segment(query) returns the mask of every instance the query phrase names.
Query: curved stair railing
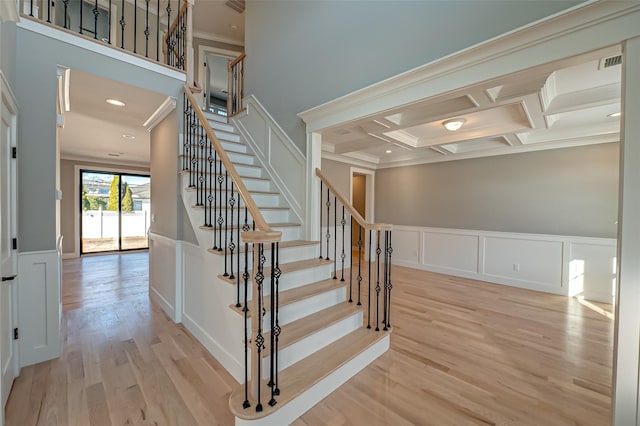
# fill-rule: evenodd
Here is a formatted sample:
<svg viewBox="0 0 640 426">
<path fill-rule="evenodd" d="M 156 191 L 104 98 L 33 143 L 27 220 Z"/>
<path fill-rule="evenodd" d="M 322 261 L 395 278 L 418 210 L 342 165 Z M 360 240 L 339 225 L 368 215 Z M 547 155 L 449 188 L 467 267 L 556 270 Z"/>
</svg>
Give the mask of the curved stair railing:
<svg viewBox="0 0 640 426">
<path fill-rule="evenodd" d="M 348 302 L 359 305 L 366 304 L 366 328 L 371 329 L 375 324 L 375 331 L 388 330 L 391 326 L 390 316 L 391 312 L 391 260 L 393 251 L 391 238 L 392 224 L 368 223 L 323 174 L 319 168 L 315 170 L 320 182 L 320 249 L 319 258 L 329 260 L 333 257 L 334 264 L 333 279 L 345 280 L 345 260 L 349 257 L 349 278 Z M 350 232 L 349 242 L 346 246 L 345 229 L 351 218 L 357 225 L 357 261 L 355 266 L 353 256 L 353 239 L 354 231 Z M 362 260 L 365 254 L 369 257 L 366 266 Z M 363 291 L 367 297 L 363 302 Z M 348 256 L 346 249 L 351 251 Z M 337 250 L 339 242 L 341 249 Z"/>
<path fill-rule="evenodd" d="M 244 409 L 248 408 L 255 404 L 255 411 L 261 412 L 263 400 L 273 407 L 279 394 L 278 379 L 278 343 L 280 332 L 278 320 L 278 297 L 280 272 L 279 263 L 279 243 L 282 233 L 271 228 L 267 223 L 207 120 L 189 86 L 185 85 L 183 89 L 184 113 L 183 121 L 182 166 L 183 173 L 187 173 L 189 189 L 196 192 L 196 206 L 203 210 L 203 225 L 199 228 L 213 231 L 213 250 L 224 255 L 224 276 L 236 284 L 236 307 L 241 308 L 244 315 Z M 270 323 L 265 328 L 264 315 L 251 315 L 251 337 L 246 326 L 249 319 L 249 312 L 265 312 L 266 287 L 274 297 L 270 297 Z M 261 358 L 264 351 L 269 351 L 271 360 L 268 377 L 263 379 Z M 262 385 L 268 386 L 270 395 L 263 395 Z M 252 299 L 248 300 L 250 279 L 252 283 Z M 264 332 L 269 332 L 269 341 L 265 341 Z M 266 253 L 271 253 L 268 260 Z"/>
</svg>

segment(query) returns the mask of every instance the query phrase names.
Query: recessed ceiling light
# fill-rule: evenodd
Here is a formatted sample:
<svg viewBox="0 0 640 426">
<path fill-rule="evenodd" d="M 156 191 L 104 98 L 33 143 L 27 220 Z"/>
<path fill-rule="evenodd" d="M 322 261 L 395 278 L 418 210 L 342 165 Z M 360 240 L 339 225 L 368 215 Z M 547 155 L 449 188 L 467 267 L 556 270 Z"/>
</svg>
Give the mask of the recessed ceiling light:
<svg viewBox="0 0 640 426">
<path fill-rule="evenodd" d="M 386 150 L 385 153 L 388 154 L 392 153 L 392 150 Z"/>
<path fill-rule="evenodd" d="M 106 102 L 112 105 L 122 107 L 126 105 L 125 103 L 119 100 L 110 98 L 105 100 L 107 101 Z"/>
<path fill-rule="evenodd" d="M 443 125 L 447 130 L 452 131 L 456 131 L 460 129 L 466 121 L 466 119 L 462 118 L 456 118 L 454 119 L 446 120 L 442 122 Z"/>
<path fill-rule="evenodd" d="M 130 140 L 134 140 L 136 137 L 132 135 L 126 134 L 122 134 L 122 138 L 124 138 Z"/>
<path fill-rule="evenodd" d="M 608 113 L 607 117 L 616 118 L 614 117 L 619 117 L 621 116 L 621 112 L 617 112 L 609 114 Z"/>
</svg>

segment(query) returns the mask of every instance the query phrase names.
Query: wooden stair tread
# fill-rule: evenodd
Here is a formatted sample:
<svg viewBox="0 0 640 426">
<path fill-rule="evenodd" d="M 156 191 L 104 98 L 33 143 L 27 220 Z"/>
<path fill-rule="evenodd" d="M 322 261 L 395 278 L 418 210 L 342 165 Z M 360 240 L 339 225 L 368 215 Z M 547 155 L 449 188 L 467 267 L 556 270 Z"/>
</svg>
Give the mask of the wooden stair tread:
<svg viewBox="0 0 640 426">
<path fill-rule="evenodd" d="M 236 166 L 243 166 L 257 168 L 262 168 L 262 166 L 257 164 L 251 164 L 237 163 L 231 162 Z M 191 157 L 192 156 L 187 156 L 183 154 L 180 154 L 179 157 L 181 159 L 186 157 L 190 159 Z M 195 157 L 199 159 L 200 160 L 207 160 L 207 157 L 197 156 Z M 222 161 L 218 160 L 217 162 L 219 163 Z"/>
<path fill-rule="evenodd" d="M 282 222 L 284 223 L 269 223 L 268 225 L 273 228 L 294 227 L 300 226 L 300 224 L 296 223 Z M 218 227 L 210 226 L 205 226 L 203 225 L 198 228 L 204 230 L 213 230 Z M 229 226 L 228 225 L 227 229 L 234 229 L 234 230 L 238 228 L 238 226 L 234 224 L 235 225 Z M 241 223 L 240 227 L 241 229 L 243 225 Z"/>
<path fill-rule="evenodd" d="M 328 279 L 285 290 L 280 292 L 279 297 L 279 301 L 280 307 L 335 289 L 345 286 L 347 284 L 338 280 Z M 240 315 L 244 315 L 243 308 L 241 307 L 237 307 L 235 303 L 228 306 Z M 270 306 L 271 296 L 264 296 L 265 311 L 270 311 Z M 248 310 L 248 317 L 251 317 L 251 310 Z"/>
<path fill-rule="evenodd" d="M 271 179 L 267 177 L 259 177 L 247 176 L 239 175 L 241 179 L 256 180 L 266 181 L 270 181 Z M 177 173 L 181 174 L 189 174 L 191 170 L 182 170 Z M 219 173 L 205 172 L 203 172 L 203 174 L 208 175 L 220 175 Z"/>
<path fill-rule="evenodd" d="M 247 156 L 256 157 L 254 156 L 256 155 L 251 152 L 241 152 L 225 149 L 225 152 L 228 154 L 244 155 Z M 231 141 L 224 140 L 224 143 L 234 143 L 241 146 L 245 146 L 243 144 Z M 189 146 L 194 147 L 199 149 L 199 145 L 197 144 L 189 144 Z"/>
<path fill-rule="evenodd" d="M 251 401 L 252 406 L 246 409 L 241 408 L 244 400 L 244 384 L 237 387 L 231 394 L 229 401 L 230 410 L 236 417 L 247 420 L 255 420 L 271 414 L 304 392 L 355 357 L 388 335 L 389 332 L 369 330 L 363 327 L 350 333 L 300 361 L 283 370 L 278 374 L 280 393 L 276 398 L 277 404 L 273 407 L 268 404 L 271 389 L 266 386 L 266 380 L 261 391 L 263 399 L 262 404 L 264 410 L 258 414 L 255 410 L 255 401 Z"/>
<path fill-rule="evenodd" d="M 280 192 L 274 191 L 251 190 L 250 190 L 248 192 L 252 194 L 269 195 L 280 195 Z M 192 192 L 197 190 L 197 187 L 188 187 L 190 186 L 183 188 L 188 192 Z M 220 188 L 216 186 L 215 191 L 218 192 L 225 192 L 225 189 L 220 190 Z M 237 191 L 234 191 L 234 194 L 237 194 Z"/>
<path fill-rule="evenodd" d="M 280 249 L 296 247 L 300 247 L 308 245 L 317 245 L 319 241 L 294 240 L 288 241 L 282 241 L 278 244 Z M 220 251 L 220 250 L 210 248 L 208 251 L 213 254 L 220 255 L 225 255 L 225 250 Z M 266 244 L 264 248 L 266 252 L 271 250 L 270 244 Z M 241 246 L 239 253 L 244 253 L 244 248 L 245 247 Z M 289 209 L 285 207 L 281 209 Z M 277 208 L 280 209 L 280 207 Z"/>
<path fill-rule="evenodd" d="M 279 337 L 279 349 L 281 350 L 290 345 L 302 339 L 334 324 L 352 315 L 363 311 L 363 306 L 357 306 L 355 303 L 343 302 L 292 322 L 281 326 L 282 331 Z M 270 332 L 263 333 L 265 341 L 269 341 L 270 336 Z M 263 355 L 268 357 L 268 352 Z"/>
<path fill-rule="evenodd" d="M 280 269 L 283 274 L 297 271 L 299 270 L 310 269 L 314 267 L 332 264 L 333 262 L 332 260 L 328 260 L 313 258 L 303 260 L 286 263 L 282 263 L 279 265 Z M 265 277 L 265 283 L 269 279 L 271 272 L 270 267 L 266 267 L 266 263 L 263 273 Z M 222 280 L 234 285 L 236 284 L 236 279 L 232 280 L 222 275 L 218 275 L 218 278 L 222 279 Z M 253 275 L 253 271 L 249 270 L 250 277 L 254 276 Z"/>
<path fill-rule="evenodd" d="M 289 207 L 283 206 L 275 206 L 271 207 L 263 206 L 258 206 L 258 209 L 262 211 L 263 210 L 289 210 Z M 198 206 L 199 205 L 192 205 L 191 207 L 195 209 L 203 209 L 207 206 L 202 205 Z M 225 205 L 222 209 L 225 210 L 229 209 L 229 207 Z M 237 205 L 232 208 L 237 211 Z M 215 209 L 220 210 L 219 206 Z M 240 207 L 243 208 L 243 206 Z"/>
</svg>

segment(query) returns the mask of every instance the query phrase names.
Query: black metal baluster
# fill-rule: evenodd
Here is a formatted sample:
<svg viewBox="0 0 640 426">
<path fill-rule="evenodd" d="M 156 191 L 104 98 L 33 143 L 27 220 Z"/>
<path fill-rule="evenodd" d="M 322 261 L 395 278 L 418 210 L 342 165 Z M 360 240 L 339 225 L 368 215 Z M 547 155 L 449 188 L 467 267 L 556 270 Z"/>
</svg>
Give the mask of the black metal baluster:
<svg viewBox="0 0 640 426">
<path fill-rule="evenodd" d="M 213 154 L 214 156 L 214 179 L 213 184 L 211 189 L 211 193 L 213 197 L 213 228 L 213 245 L 212 249 L 214 250 L 218 249 L 217 242 L 217 238 L 220 226 L 217 222 L 218 200 L 216 188 L 218 178 L 220 177 L 222 166 L 218 159 L 217 151 L 214 150 Z"/>
<path fill-rule="evenodd" d="M 149 39 L 150 32 L 149 29 L 149 0 L 145 0 L 146 2 L 145 26 L 145 32 L 144 30 L 145 40 L 145 57 L 148 57 Z"/>
<path fill-rule="evenodd" d="M 380 232 L 381 231 L 377 230 L 376 235 L 377 248 L 376 249 L 376 285 L 375 289 L 376 293 L 376 331 L 379 331 L 379 298 L 381 289 L 380 282 L 380 266 L 379 261 L 381 252 L 380 245 Z"/>
<path fill-rule="evenodd" d="M 248 259 L 249 243 L 244 243 L 245 253 L 245 263 L 243 275 L 244 285 L 244 304 L 243 308 L 244 320 L 243 327 L 244 325 L 244 363 L 245 367 L 244 374 L 245 398 L 243 405 L 244 410 L 245 409 L 251 406 L 248 400 L 248 367 L 249 369 L 248 360 L 248 334 L 247 330 L 248 326 L 247 324 L 248 320 L 248 281 L 249 277 L 248 266 Z M 245 209 L 245 224 L 246 222 L 246 207 Z M 239 307 L 239 303 L 235 306 Z"/>
<path fill-rule="evenodd" d="M 156 33 L 156 60 L 159 61 L 159 44 L 160 24 L 160 0 L 157 0 L 157 6 Z"/>
<path fill-rule="evenodd" d="M 47 16 L 47 22 L 50 23 L 51 23 L 51 1 L 53 0 L 47 0 L 47 7 L 48 11 Z"/>
<path fill-rule="evenodd" d="M 258 307 L 258 312 L 253 313 L 258 317 L 258 333 L 256 337 L 256 343 L 258 355 L 256 360 L 257 368 L 257 399 L 256 412 L 261 412 L 263 408 L 261 402 L 262 361 L 262 351 L 264 343 L 264 338 L 262 334 L 263 324 L 263 285 L 264 276 L 263 271 L 265 259 L 263 252 L 264 248 L 262 243 L 259 243 L 257 252 L 258 256 L 254 264 L 257 263 L 257 272 L 255 278 L 257 287 Z"/>
<path fill-rule="evenodd" d="M 361 304 L 361 284 L 362 278 L 361 271 L 361 267 L 362 253 L 361 255 L 363 245 L 362 238 L 362 226 L 358 223 L 358 273 L 357 277 L 358 291 L 358 300 L 357 305 L 360 306 Z"/>
<path fill-rule="evenodd" d="M 353 273 L 353 219 L 350 214 L 350 233 L 349 256 L 350 260 L 349 267 L 350 265 L 349 274 L 349 303 L 353 303 L 352 295 Z"/>
<path fill-rule="evenodd" d="M 207 159 L 208 163 L 208 174 L 207 189 L 206 193 L 207 199 L 206 213 L 205 216 L 208 220 L 207 221 L 207 225 L 213 229 L 212 216 L 212 206 L 214 198 L 212 190 L 214 187 L 213 181 L 214 169 L 214 158 L 213 151 L 214 153 L 213 145 L 207 135 L 207 139 L 209 152 Z"/>
<path fill-rule="evenodd" d="M 122 12 L 121 17 L 119 22 L 121 27 L 121 49 L 124 49 L 124 37 L 126 22 L 124 14 L 125 0 L 122 0 L 122 2 L 121 6 Z"/>
<path fill-rule="evenodd" d="M 191 160 L 190 171 L 190 188 L 196 188 L 197 177 L 196 173 L 197 163 L 197 145 L 195 142 L 195 129 L 194 112 L 192 107 L 190 104 L 189 117 L 189 135 L 191 151 L 191 155 L 190 162 Z"/>
<path fill-rule="evenodd" d="M 334 269 L 333 280 L 337 279 L 337 235 L 338 237 L 337 230 L 337 198 L 334 194 Z"/>
<path fill-rule="evenodd" d="M 230 241 L 228 245 L 229 254 L 230 272 L 229 279 L 233 280 L 235 278 L 233 266 L 233 257 L 235 249 L 233 223 L 234 225 L 234 207 L 236 201 L 234 195 L 234 184 L 231 180 L 231 196 L 229 199 L 229 206 L 227 210 L 230 210 L 230 216 L 229 221 L 231 225 L 229 229 L 230 235 Z"/>
<path fill-rule="evenodd" d="M 223 276 L 227 277 L 229 275 L 227 267 L 228 238 L 228 207 L 225 202 L 225 204 L 224 237 L 224 272 Z M 225 187 L 224 196 L 225 200 L 228 200 L 228 181 L 229 181 L 228 177 L 227 170 L 225 170 Z M 222 209 L 222 203 L 221 206 Z"/>
<path fill-rule="evenodd" d="M 330 226 L 329 222 L 330 218 L 330 208 L 331 204 L 330 199 L 330 191 L 328 187 L 327 188 L 327 199 L 326 203 L 327 211 L 327 229 L 326 238 L 327 242 L 326 253 L 326 260 L 329 260 L 330 240 Z"/>
<path fill-rule="evenodd" d="M 386 331 L 388 330 L 387 324 L 388 302 L 387 292 L 388 290 L 388 269 L 389 265 L 388 260 L 389 237 L 388 232 L 390 231 L 385 230 L 384 235 L 384 251 L 383 274 L 383 326 L 384 326 L 383 330 Z"/>
<path fill-rule="evenodd" d="M 137 0 L 134 0 L 134 24 L 133 45 L 133 52 L 137 54 Z"/>
<path fill-rule="evenodd" d="M 386 325 L 389 329 L 391 326 L 390 320 L 391 304 L 391 295 L 392 285 L 391 278 L 392 260 L 391 262 L 393 250 L 392 245 L 392 231 L 390 230 L 388 231 L 389 235 L 388 258 L 388 277 L 387 281 L 388 303 L 387 310 L 388 308 L 387 319 L 387 323 Z"/>
<path fill-rule="evenodd" d="M 322 207 L 323 187 L 323 183 L 321 179 L 320 181 L 320 206 L 319 219 L 320 223 L 319 230 L 320 237 L 319 240 L 320 248 L 320 252 L 319 259 L 323 259 L 322 252 L 322 242 L 323 238 L 322 233 L 322 222 L 323 224 L 322 215 Z"/>
<path fill-rule="evenodd" d="M 205 158 L 205 146 L 204 131 L 202 126 L 196 117 L 196 121 L 198 136 L 199 145 L 198 166 L 199 171 L 198 182 L 198 191 L 199 199 L 198 206 L 204 206 L 205 192 L 204 184 L 205 184 L 204 166 Z"/>
<path fill-rule="evenodd" d="M 108 33 L 108 44 L 111 44 L 111 20 L 112 0 L 109 0 L 109 3 L 108 8 L 109 6 L 108 13 L 107 21 Z"/>
<path fill-rule="evenodd" d="M 223 170 L 223 165 L 221 161 L 220 162 L 219 172 L 218 179 L 218 194 L 219 200 L 218 207 L 219 205 L 218 214 L 219 214 L 218 219 L 218 251 L 223 251 L 222 238 L 222 225 L 224 224 L 224 220 L 222 216 L 222 211 L 224 207 L 222 200 L 223 192 L 222 185 L 225 179 L 222 174 Z"/>
<path fill-rule="evenodd" d="M 275 281 L 275 243 L 271 242 L 271 281 L 270 292 L 271 296 L 270 299 L 270 379 L 268 385 L 271 389 L 271 398 L 268 404 L 273 407 L 277 402 L 274 397 L 275 381 L 274 367 L 275 363 L 275 300 L 276 296 Z"/>
<path fill-rule="evenodd" d="M 167 56 L 166 60 L 168 65 L 172 65 L 171 62 L 171 56 L 172 58 L 171 49 L 171 40 L 172 36 L 170 32 L 171 24 L 171 2 L 172 1 L 168 0 L 166 9 L 167 13 L 167 35 L 166 39 L 167 49 Z"/>
<path fill-rule="evenodd" d="M 240 286 L 240 251 L 241 243 L 240 234 L 241 228 L 240 224 L 241 224 L 240 220 L 241 212 L 241 196 L 238 191 L 237 210 L 237 226 L 236 226 L 238 250 L 236 253 L 237 271 L 237 280 L 236 284 L 239 289 Z M 239 298 L 238 301 L 239 303 Z"/>
<path fill-rule="evenodd" d="M 98 29 L 98 17 L 100 13 L 99 11 L 98 4 L 98 0 L 96 0 L 95 3 L 94 7 L 92 11 L 94 15 L 94 39 L 97 39 Z"/>
<path fill-rule="evenodd" d="M 281 275 L 281 271 L 279 267 L 279 242 L 275 242 L 275 255 L 273 252 L 271 256 L 275 256 L 275 281 L 276 279 L 275 288 L 275 329 L 272 331 L 275 336 L 275 381 L 273 389 L 273 393 L 276 395 L 280 395 L 280 390 L 278 384 L 278 358 L 279 336 L 281 333 L 281 328 L 279 325 L 279 279 Z M 273 310 L 272 313 L 273 316 Z"/>
<path fill-rule="evenodd" d="M 342 209 L 342 218 L 340 224 L 341 222 L 342 230 L 342 242 L 341 263 L 342 261 L 341 270 L 341 282 L 345 282 L 344 275 L 344 266 L 346 254 L 345 253 L 345 226 L 346 222 L 345 217 L 345 208 L 343 204 Z"/>
<path fill-rule="evenodd" d="M 30 5 L 30 12 L 29 16 L 33 17 L 34 16 L 33 13 L 34 6 L 33 5 L 34 0 L 31 0 Z"/>
<path fill-rule="evenodd" d="M 371 323 L 370 319 L 371 315 L 371 259 L 372 231 L 370 228 L 369 233 L 369 250 L 367 254 L 368 256 L 368 312 L 367 316 L 368 322 L 367 328 L 370 329 L 371 327 Z"/>
<path fill-rule="evenodd" d="M 84 1 L 82 0 L 80 2 L 80 6 L 79 11 L 80 9 L 79 24 L 79 33 L 82 34 L 83 34 L 83 22 L 82 24 L 83 18 L 83 5 Z"/>
<path fill-rule="evenodd" d="M 68 5 L 70 0 L 63 0 L 64 12 L 64 28 L 67 29 L 69 28 L 67 22 L 67 17 Z"/>
</svg>

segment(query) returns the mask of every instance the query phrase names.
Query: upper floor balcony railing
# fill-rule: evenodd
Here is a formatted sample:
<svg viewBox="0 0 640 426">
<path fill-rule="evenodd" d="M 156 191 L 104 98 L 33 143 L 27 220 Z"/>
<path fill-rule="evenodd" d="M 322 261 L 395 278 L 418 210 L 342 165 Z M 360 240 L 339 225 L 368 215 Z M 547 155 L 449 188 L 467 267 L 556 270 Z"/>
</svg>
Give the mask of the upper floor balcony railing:
<svg viewBox="0 0 640 426">
<path fill-rule="evenodd" d="M 192 10 L 193 0 L 19 0 L 22 17 L 34 19 L 56 26 L 94 40 L 186 72 L 188 76 L 192 74 L 193 67 L 188 65 L 193 63 L 192 32 Z"/>
</svg>

